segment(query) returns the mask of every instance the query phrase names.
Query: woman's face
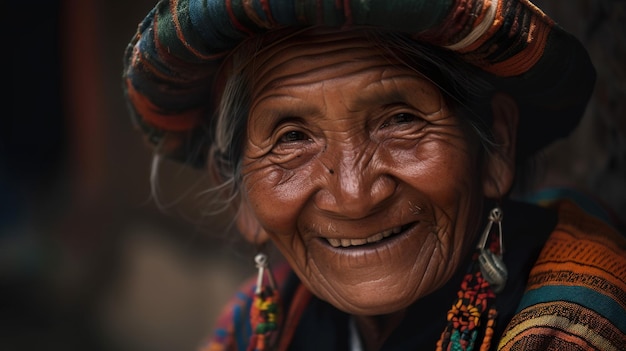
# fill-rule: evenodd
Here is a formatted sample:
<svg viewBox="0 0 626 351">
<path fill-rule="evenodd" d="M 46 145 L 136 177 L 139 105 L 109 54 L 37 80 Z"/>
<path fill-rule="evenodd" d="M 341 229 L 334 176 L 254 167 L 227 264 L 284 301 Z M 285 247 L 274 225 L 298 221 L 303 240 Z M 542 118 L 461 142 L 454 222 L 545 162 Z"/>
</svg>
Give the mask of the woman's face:
<svg viewBox="0 0 626 351">
<path fill-rule="evenodd" d="M 304 283 L 314 294 L 347 312 L 362 315 L 384 314 L 399 310 L 441 286 L 451 277 L 473 242 L 482 207 L 482 187 L 479 143 L 462 120 L 446 103 L 439 88 L 420 74 L 384 56 L 357 32 L 332 35 L 324 32 L 315 37 L 293 39 L 264 51 L 255 61 L 251 106 L 244 149 L 242 174 L 248 214 L 254 216 L 265 233 L 272 239 Z"/>
</svg>

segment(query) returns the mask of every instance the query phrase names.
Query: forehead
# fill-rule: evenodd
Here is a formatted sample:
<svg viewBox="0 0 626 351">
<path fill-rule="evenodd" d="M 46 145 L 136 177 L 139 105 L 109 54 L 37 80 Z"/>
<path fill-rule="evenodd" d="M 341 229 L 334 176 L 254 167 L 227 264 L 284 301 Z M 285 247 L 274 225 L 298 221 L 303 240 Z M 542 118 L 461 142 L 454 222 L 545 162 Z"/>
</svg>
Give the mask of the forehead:
<svg viewBox="0 0 626 351">
<path fill-rule="evenodd" d="M 439 89 L 417 70 L 403 63 L 388 49 L 383 48 L 364 30 L 355 29 L 349 30 L 339 30 L 316 28 L 282 38 L 267 45 L 257 53 L 248 63 L 247 72 L 250 82 L 251 96 L 253 101 L 261 96 L 288 90 L 294 91 L 301 87 L 309 89 L 345 80 L 355 85 L 359 83 L 354 77 L 365 77 L 370 89 L 377 83 L 386 81 L 403 82 L 412 81 L 414 85 L 399 85 L 396 89 L 415 89 L 415 83 L 421 87 L 418 89 L 439 101 L 441 97 Z M 359 89 L 366 89 L 362 86 L 355 86 Z"/>
<path fill-rule="evenodd" d="M 374 59 L 384 63 L 385 59 L 381 50 L 374 45 L 372 41 L 366 38 L 364 32 L 358 30 L 344 31 L 325 29 L 315 29 L 306 31 L 283 39 L 269 45 L 260 50 L 251 64 L 250 72 L 255 82 L 262 82 L 270 77 L 283 77 L 298 73 L 302 73 L 323 74 L 325 67 L 338 67 L 351 72 L 350 68 L 358 69 L 361 62 Z M 311 68 L 312 64 L 316 68 Z"/>
</svg>

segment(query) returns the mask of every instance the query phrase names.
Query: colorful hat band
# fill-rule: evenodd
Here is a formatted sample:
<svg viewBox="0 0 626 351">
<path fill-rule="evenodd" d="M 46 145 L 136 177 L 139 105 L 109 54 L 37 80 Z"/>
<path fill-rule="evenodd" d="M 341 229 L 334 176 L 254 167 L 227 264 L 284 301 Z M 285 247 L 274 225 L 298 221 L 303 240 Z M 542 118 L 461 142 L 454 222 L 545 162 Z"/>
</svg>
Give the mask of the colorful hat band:
<svg viewBox="0 0 626 351">
<path fill-rule="evenodd" d="M 202 151 L 197 153 L 199 138 L 205 138 L 198 129 L 206 125 L 214 110 L 210 103 L 215 75 L 224 57 L 243 40 L 257 33 L 289 26 L 325 25 L 332 26 L 365 26 L 405 32 L 417 40 L 455 51 L 465 61 L 491 74 L 498 87 L 512 94 L 521 105 L 520 135 L 523 153 L 531 153 L 555 139 L 567 135 L 578 122 L 593 88 L 595 73 L 586 51 L 574 37 L 566 33 L 536 7 L 525 0 L 459 0 L 455 1 L 409 0 L 173 0 L 161 0 L 142 22 L 125 55 L 125 92 L 133 113 L 134 121 L 156 146 L 168 134 L 168 147 L 159 151 L 171 157 L 200 165 L 204 162 Z M 192 159 L 189 154 L 193 150 L 199 159 Z"/>
</svg>

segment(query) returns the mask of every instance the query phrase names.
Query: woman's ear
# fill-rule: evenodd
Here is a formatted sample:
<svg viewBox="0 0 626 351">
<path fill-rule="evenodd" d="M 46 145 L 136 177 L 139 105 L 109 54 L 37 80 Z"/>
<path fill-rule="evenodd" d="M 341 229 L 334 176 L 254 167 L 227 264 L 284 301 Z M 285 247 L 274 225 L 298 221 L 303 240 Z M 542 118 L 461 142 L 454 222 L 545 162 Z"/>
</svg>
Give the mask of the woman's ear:
<svg viewBox="0 0 626 351">
<path fill-rule="evenodd" d="M 247 241 L 255 245 L 260 245 L 268 241 L 269 237 L 266 231 L 264 230 L 251 209 L 249 203 L 245 200 L 241 200 L 239 208 L 236 217 L 236 224 L 237 228 Z"/>
<path fill-rule="evenodd" d="M 493 118 L 492 131 L 495 145 L 494 149 L 486 155 L 486 161 L 484 165 L 483 184 L 483 190 L 484 194 L 487 198 L 498 199 L 503 197 L 512 188 L 516 167 L 515 161 L 516 151 L 516 140 L 519 115 L 519 110 L 516 101 L 506 93 L 495 93 L 491 100 Z"/>
</svg>

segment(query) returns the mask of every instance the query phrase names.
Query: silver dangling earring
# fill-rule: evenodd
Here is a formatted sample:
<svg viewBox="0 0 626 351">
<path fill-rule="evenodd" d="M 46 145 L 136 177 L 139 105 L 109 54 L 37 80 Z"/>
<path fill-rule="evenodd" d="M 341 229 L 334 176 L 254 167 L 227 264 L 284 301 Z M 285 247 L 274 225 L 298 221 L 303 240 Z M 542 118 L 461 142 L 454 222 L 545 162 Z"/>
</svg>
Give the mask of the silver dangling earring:
<svg viewBox="0 0 626 351">
<path fill-rule="evenodd" d="M 276 342 L 281 320 L 281 315 L 279 297 L 279 293 L 269 267 L 269 261 L 267 255 L 263 253 L 258 253 L 255 257 L 255 261 L 258 272 L 255 294 L 250 311 L 250 322 L 252 329 L 252 334 L 249 341 L 250 345 L 248 350 L 263 351 L 271 350 Z"/>
<path fill-rule="evenodd" d="M 255 294 L 259 294 L 270 289 L 275 291 L 276 287 L 271 273 L 269 270 L 269 260 L 268 256 L 264 253 L 261 252 L 256 255 L 254 259 L 257 270 L 257 281 L 255 290 Z M 264 279 L 267 279 L 269 284 L 269 289 L 263 285 Z"/>
<path fill-rule="evenodd" d="M 506 283 L 508 276 L 508 271 L 503 261 L 502 256 L 504 251 L 502 235 L 502 226 L 501 222 L 503 217 L 502 210 L 498 207 L 496 207 L 491 210 L 488 218 L 489 221 L 477 246 L 480 252 L 478 259 L 479 264 L 482 275 L 489 283 L 496 294 L 502 291 Z M 500 251 L 496 253 L 490 250 L 487 246 L 487 242 L 490 236 L 491 230 L 494 223 L 497 223 L 497 232 L 499 244 L 498 251 Z"/>
</svg>

